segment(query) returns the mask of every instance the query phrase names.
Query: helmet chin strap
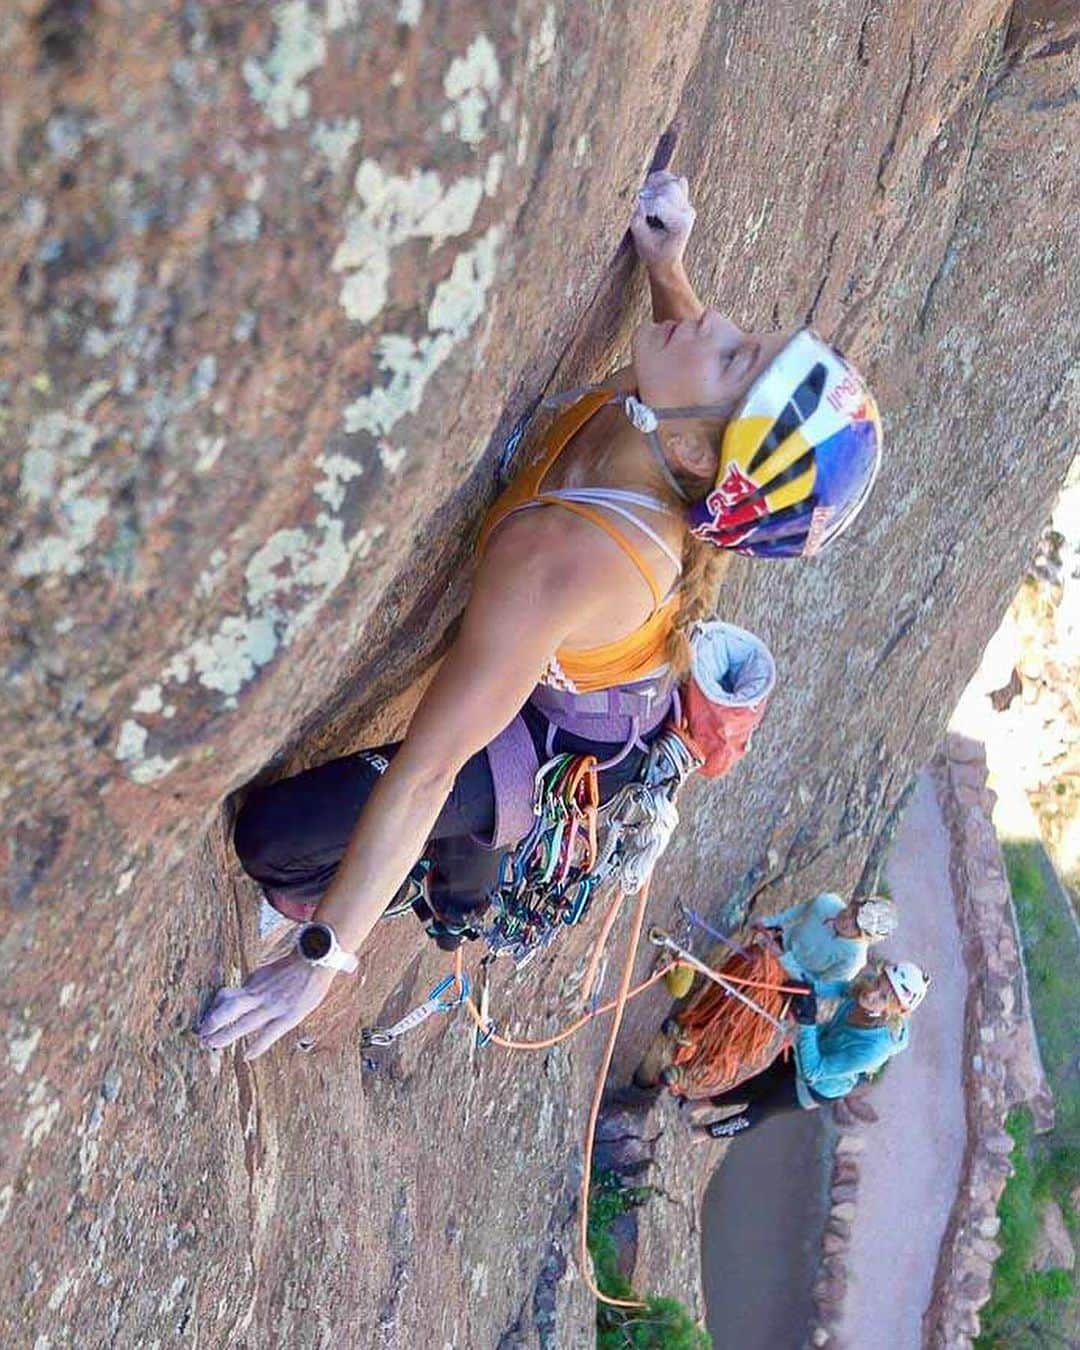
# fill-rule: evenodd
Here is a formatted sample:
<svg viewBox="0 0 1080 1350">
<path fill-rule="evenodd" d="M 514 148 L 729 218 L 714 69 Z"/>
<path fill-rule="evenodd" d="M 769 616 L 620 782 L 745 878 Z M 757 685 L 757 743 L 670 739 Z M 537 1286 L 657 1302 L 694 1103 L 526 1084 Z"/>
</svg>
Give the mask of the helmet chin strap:
<svg viewBox="0 0 1080 1350">
<path fill-rule="evenodd" d="M 680 501 L 689 505 L 689 498 L 674 476 L 667 461 L 658 430 L 660 421 L 692 418 L 715 417 L 728 421 L 732 413 L 731 404 L 693 406 L 656 409 L 632 395 L 613 393 L 607 402 L 620 407 L 632 425 L 644 435 L 665 480 Z M 583 395 L 603 388 L 603 385 L 585 385 L 543 398 L 542 406 L 556 408 L 568 406 L 579 400 Z M 518 440 L 511 435 L 512 450 L 517 448 Z M 509 461 L 504 449 L 504 460 Z"/>
<path fill-rule="evenodd" d="M 622 410 L 632 425 L 644 435 L 667 483 L 682 502 L 689 503 L 689 498 L 674 476 L 667 461 L 658 428 L 661 421 L 712 416 L 726 417 L 730 411 L 727 405 L 705 405 L 690 407 L 655 409 L 632 395 L 627 395 L 621 402 Z"/>
</svg>

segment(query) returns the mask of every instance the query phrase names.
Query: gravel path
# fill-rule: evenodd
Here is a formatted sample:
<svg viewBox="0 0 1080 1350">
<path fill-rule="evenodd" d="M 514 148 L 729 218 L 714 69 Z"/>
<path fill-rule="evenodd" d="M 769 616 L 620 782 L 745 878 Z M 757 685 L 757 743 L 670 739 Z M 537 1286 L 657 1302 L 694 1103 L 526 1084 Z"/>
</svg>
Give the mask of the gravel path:
<svg viewBox="0 0 1080 1350">
<path fill-rule="evenodd" d="M 903 817 L 885 870 L 889 886 L 902 911 L 901 929 L 888 944 L 891 953 L 916 960 L 933 974 L 933 986 L 913 1023 L 910 1049 L 892 1061 L 871 1099 L 881 1118 L 863 1131 L 866 1147 L 862 1160 L 859 1196 L 849 1255 L 851 1277 L 838 1339 L 843 1345 L 887 1346 L 891 1350 L 920 1350 L 922 1316 L 928 1302 L 940 1241 L 956 1193 L 966 1132 L 961 1082 L 963 1018 L 966 981 L 948 875 L 949 843 L 929 774 L 922 774 Z"/>
</svg>

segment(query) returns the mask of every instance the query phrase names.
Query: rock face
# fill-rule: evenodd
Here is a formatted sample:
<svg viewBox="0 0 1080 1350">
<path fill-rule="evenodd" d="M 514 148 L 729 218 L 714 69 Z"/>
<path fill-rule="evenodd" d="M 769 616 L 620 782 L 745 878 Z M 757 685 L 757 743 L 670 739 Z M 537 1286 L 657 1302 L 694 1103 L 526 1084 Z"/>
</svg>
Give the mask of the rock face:
<svg viewBox="0 0 1080 1350">
<path fill-rule="evenodd" d="M 1031 1269 L 1042 1272 L 1056 1270 L 1074 1270 L 1076 1262 L 1076 1253 L 1060 1206 L 1055 1201 L 1047 1201 L 1040 1215 L 1040 1225 L 1031 1261 Z"/>
<path fill-rule="evenodd" d="M 305 1056 L 286 1044 L 257 1064 L 198 1054 L 186 1030 L 205 995 L 258 957 L 254 897 L 227 849 L 232 794 L 257 775 L 298 767 L 398 730 L 466 592 L 470 543 L 506 432 L 542 393 L 604 372 L 644 309 L 643 283 L 619 245 L 636 187 L 662 132 L 679 119 L 675 164 L 694 179 L 700 220 L 689 263 L 705 295 L 750 325 L 817 323 L 868 369 L 886 414 L 889 453 L 869 511 L 820 566 L 732 567 L 723 612 L 763 634 L 776 653 L 783 683 L 749 761 L 716 790 L 692 790 L 654 901 L 663 922 L 677 893 L 736 910 L 764 879 L 779 896 L 850 884 L 875 857 L 911 770 L 926 758 L 1014 587 L 1061 479 L 1077 424 L 1076 19 L 1067 3 L 740 5 L 702 0 L 624 6 L 615 24 L 599 5 L 341 0 L 170 6 L 26 1 L 0 17 L 0 206 L 5 226 L 0 376 L 9 593 L 4 627 L 5 1005 L 0 1331 L 4 1345 L 567 1346 L 591 1345 L 592 1304 L 573 1275 L 574 1197 L 589 1084 L 601 1056 L 598 1031 L 544 1056 L 470 1056 L 465 1036 L 434 1022 L 373 1066 L 358 1053 L 354 1023 L 391 1020 L 424 995 L 446 967 L 405 919 L 379 933 L 337 1028 Z M 589 929 L 525 978 L 498 981 L 494 1005 L 517 1030 L 558 1026 Z M 634 1008 L 616 1066 L 631 1066 L 663 1006 L 659 994 Z"/>
<path fill-rule="evenodd" d="M 624 1188 L 646 1188 L 652 1193 L 646 1201 L 619 1218 L 628 1220 L 621 1236 L 620 1267 L 634 1289 L 660 1293 L 680 1301 L 696 1322 L 705 1318 L 701 1268 L 701 1230 L 699 1217 L 708 1177 L 729 1146 L 725 1141 L 710 1141 L 694 1147 L 689 1144 L 688 1124 L 675 1099 L 665 1093 L 652 1100 L 632 1090 L 621 1095 L 633 1100 L 613 1102 L 602 1114 L 597 1126 L 594 1167 L 616 1175 Z"/>
</svg>

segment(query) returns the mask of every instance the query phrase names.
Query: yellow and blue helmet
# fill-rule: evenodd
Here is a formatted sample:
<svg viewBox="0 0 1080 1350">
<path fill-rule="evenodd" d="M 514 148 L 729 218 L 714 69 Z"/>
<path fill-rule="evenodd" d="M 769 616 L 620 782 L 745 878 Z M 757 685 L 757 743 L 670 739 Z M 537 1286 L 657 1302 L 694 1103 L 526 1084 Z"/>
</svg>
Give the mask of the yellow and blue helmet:
<svg viewBox="0 0 1080 1350">
<path fill-rule="evenodd" d="M 715 545 L 753 556 L 776 557 L 812 556 L 838 537 L 860 511 L 869 495 L 880 464 L 882 433 L 877 405 L 860 374 L 836 350 L 808 328 L 793 337 L 757 379 L 723 433 L 716 484 L 705 498 L 689 507 L 689 526 L 694 535 Z"/>
</svg>

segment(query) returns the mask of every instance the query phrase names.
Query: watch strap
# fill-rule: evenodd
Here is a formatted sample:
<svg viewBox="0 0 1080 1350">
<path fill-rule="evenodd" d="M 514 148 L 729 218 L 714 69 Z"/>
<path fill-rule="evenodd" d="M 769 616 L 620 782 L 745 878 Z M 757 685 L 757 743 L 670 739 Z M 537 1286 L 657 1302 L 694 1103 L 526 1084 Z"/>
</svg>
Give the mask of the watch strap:
<svg viewBox="0 0 1080 1350">
<path fill-rule="evenodd" d="M 358 960 L 356 955 L 342 947 L 332 926 L 326 922 L 317 920 L 302 925 L 297 934 L 296 945 L 301 956 L 311 964 L 353 974 L 358 968 Z M 330 948 L 322 957 L 314 958 L 307 955 L 303 950 L 301 945 L 304 934 L 311 928 L 317 928 L 329 934 L 330 940 Z"/>
</svg>

